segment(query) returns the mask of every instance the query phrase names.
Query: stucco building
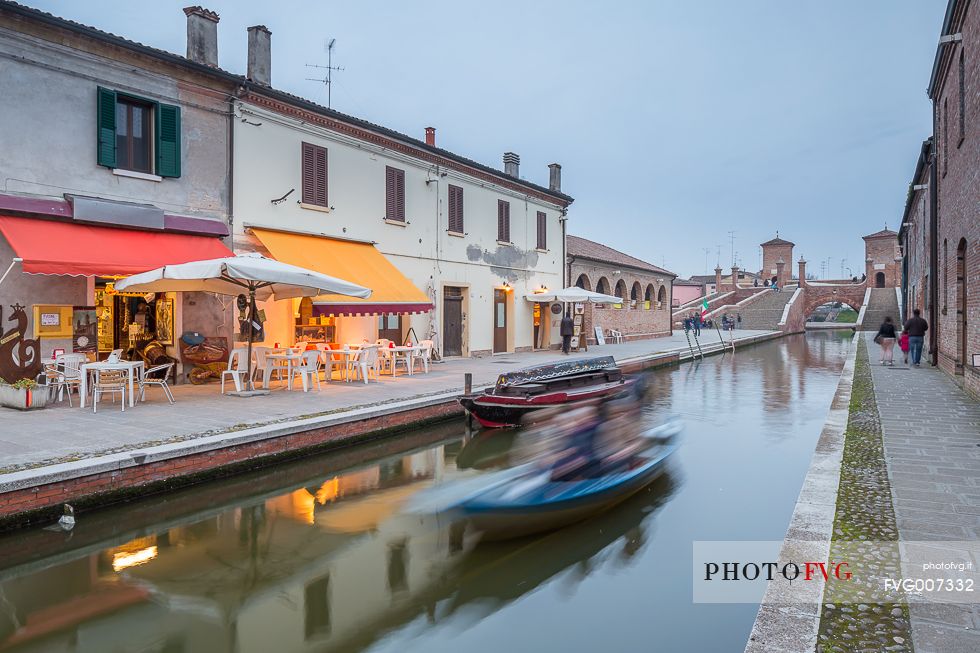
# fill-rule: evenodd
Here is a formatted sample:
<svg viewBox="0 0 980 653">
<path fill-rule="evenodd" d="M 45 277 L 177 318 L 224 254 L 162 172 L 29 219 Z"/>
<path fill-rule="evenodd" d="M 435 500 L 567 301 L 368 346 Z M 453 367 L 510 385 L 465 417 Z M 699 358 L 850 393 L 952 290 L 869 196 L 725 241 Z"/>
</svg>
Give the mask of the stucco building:
<svg viewBox="0 0 980 653">
<path fill-rule="evenodd" d="M 95 356 L 153 338 L 165 344 L 168 353 L 178 359 L 177 340 L 185 329 L 230 339 L 231 322 L 216 297 L 199 293 L 159 293 L 147 296 L 113 292 L 113 279 L 170 263 L 229 255 L 222 240 L 230 234 L 229 164 L 231 152 L 230 103 L 235 83 L 216 69 L 216 44 L 204 42 L 219 17 L 198 7 L 188 11 L 189 58 L 171 54 L 17 4 L 0 2 L 0 125 L 0 166 L 4 179 L 0 194 L 0 351 L 0 376 L 31 379 L 56 349 Z"/>
<path fill-rule="evenodd" d="M 567 242 L 570 281 L 579 287 L 621 297 L 621 303 L 612 305 L 584 305 L 582 332 L 590 345 L 595 342 L 594 329 L 599 326 L 605 334 L 613 330 L 621 332 L 626 339 L 639 339 L 663 336 L 671 333 L 672 284 L 677 275 L 669 271 L 599 243 L 584 238 L 568 235 Z"/>
</svg>

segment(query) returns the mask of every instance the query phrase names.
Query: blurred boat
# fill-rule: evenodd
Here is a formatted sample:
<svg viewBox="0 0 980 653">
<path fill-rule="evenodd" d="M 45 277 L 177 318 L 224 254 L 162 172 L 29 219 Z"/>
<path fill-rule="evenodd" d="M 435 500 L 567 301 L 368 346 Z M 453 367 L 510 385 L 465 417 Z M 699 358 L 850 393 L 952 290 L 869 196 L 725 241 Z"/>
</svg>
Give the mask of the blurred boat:
<svg viewBox="0 0 980 653">
<path fill-rule="evenodd" d="M 529 421 L 524 417 L 535 411 L 547 408 L 573 407 L 578 403 L 602 399 L 622 393 L 632 385 L 633 379 L 624 377 L 612 356 L 556 362 L 552 364 L 527 368 L 500 375 L 495 385 L 481 393 L 470 394 L 459 398 L 459 403 L 485 427 L 490 428 L 516 426 Z"/>
<path fill-rule="evenodd" d="M 678 447 L 679 422 L 669 422 L 641 434 L 648 446 L 630 457 L 620 468 L 578 480 L 553 480 L 553 469 L 516 468 L 512 478 L 497 480 L 481 491 L 472 492 L 456 505 L 484 540 L 508 539 L 557 529 L 606 511 L 646 487 L 665 471 L 669 459 Z"/>
</svg>

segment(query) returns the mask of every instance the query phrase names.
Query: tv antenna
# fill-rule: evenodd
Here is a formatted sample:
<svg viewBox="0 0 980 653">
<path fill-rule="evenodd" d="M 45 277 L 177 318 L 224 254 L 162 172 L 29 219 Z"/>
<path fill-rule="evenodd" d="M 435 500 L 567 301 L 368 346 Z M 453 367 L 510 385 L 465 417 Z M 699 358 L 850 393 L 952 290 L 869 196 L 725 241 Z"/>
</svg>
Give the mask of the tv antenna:
<svg viewBox="0 0 980 653">
<path fill-rule="evenodd" d="M 332 102 L 332 71 L 343 71 L 344 67 L 334 67 L 332 64 L 332 52 L 335 46 L 336 38 L 331 38 L 325 44 L 325 48 L 328 58 L 328 64 L 325 66 L 314 64 L 306 64 L 306 67 L 309 67 L 326 70 L 326 75 L 324 79 L 316 78 L 305 78 L 309 81 L 315 81 L 326 85 L 328 96 L 328 108 L 332 108 L 331 104 Z"/>
</svg>

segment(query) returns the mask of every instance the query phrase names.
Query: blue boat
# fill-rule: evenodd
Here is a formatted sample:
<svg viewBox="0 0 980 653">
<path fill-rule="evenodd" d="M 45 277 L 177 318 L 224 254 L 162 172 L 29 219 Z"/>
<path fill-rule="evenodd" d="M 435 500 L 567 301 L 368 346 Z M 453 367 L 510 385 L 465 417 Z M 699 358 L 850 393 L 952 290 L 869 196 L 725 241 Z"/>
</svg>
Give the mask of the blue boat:
<svg viewBox="0 0 980 653">
<path fill-rule="evenodd" d="M 463 499 L 457 506 L 476 531 L 482 532 L 482 540 L 500 540 L 554 530 L 588 518 L 606 510 L 625 500 L 648 485 L 665 471 L 669 458 L 676 450 L 679 425 L 672 423 L 651 430 L 644 434 L 651 442 L 651 446 L 633 456 L 626 467 L 613 473 L 579 480 L 552 481 L 552 469 L 521 469 L 517 476 L 494 484 Z"/>
</svg>

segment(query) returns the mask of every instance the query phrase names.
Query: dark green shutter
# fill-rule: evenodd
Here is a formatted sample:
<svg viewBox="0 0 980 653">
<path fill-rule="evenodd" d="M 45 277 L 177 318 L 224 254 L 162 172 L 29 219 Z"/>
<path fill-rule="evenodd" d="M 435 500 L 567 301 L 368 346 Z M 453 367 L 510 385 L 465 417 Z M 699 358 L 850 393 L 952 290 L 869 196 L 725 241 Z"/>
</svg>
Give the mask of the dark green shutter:
<svg viewBox="0 0 980 653">
<path fill-rule="evenodd" d="M 99 86 L 97 100 L 97 161 L 99 165 L 116 168 L 116 95 L 114 91 Z"/>
<path fill-rule="evenodd" d="M 163 104 L 157 104 L 156 137 L 156 174 L 162 177 L 181 177 L 180 126 L 180 108 L 176 106 Z"/>
</svg>

